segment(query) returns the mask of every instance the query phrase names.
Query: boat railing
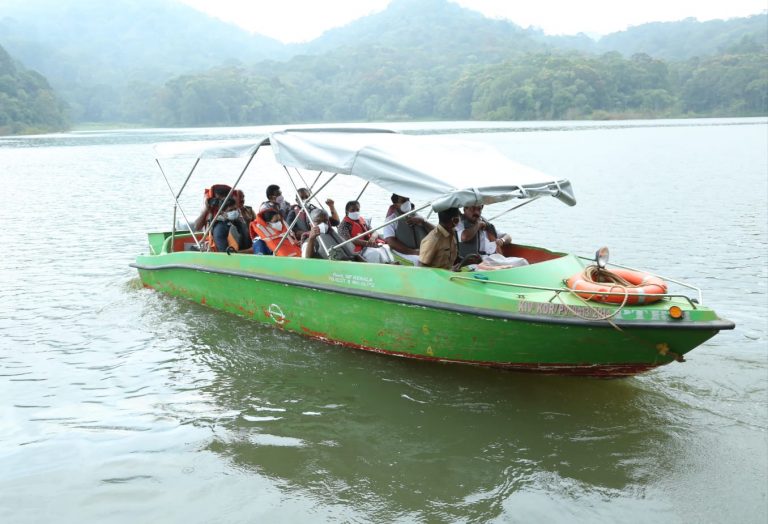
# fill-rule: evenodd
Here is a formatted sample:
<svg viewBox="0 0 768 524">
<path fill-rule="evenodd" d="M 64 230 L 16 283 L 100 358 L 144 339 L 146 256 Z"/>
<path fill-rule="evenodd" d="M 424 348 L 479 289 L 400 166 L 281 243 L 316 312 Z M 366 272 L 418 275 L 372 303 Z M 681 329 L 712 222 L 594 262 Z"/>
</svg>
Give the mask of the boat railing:
<svg viewBox="0 0 768 524">
<path fill-rule="evenodd" d="M 477 283 L 497 285 L 516 288 L 531 289 L 542 291 L 550 291 L 556 294 L 548 301 L 551 301 L 561 293 L 576 294 L 580 296 L 587 292 L 577 292 L 568 288 L 558 288 L 546 286 L 541 286 L 493 280 L 486 278 L 477 278 L 481 275 L 475 275 L 474 277 L 454 276 L 449 277 L 449 280 L 459 280 Z M 667 294 L 669 293 L 659 294 L 645 293 L 641 296 L 668 298 L 681 298 L 687 301 L 693 309 L 697 309 L 697 302 L 686 295 L 680 294 Z M 588 295 L 613 296 L 625 297 L 628 294 L 624 292 L 611 292 L 589 291 Z"/>
<path fill-rule="evenodd" d="M 671 282 L 681 286 L 693 290 L 698 294 L 697 303 L 703 304 L 703 294 L 701 289 L 697 287 L 687 283 L 668 277 L 647 271 L 631 267 L 610 262 L 606 265 L 648 274 L 669 282 Z M 580 259 L 594 262 L 594 258 L 577 255 Z"/>
</svg>

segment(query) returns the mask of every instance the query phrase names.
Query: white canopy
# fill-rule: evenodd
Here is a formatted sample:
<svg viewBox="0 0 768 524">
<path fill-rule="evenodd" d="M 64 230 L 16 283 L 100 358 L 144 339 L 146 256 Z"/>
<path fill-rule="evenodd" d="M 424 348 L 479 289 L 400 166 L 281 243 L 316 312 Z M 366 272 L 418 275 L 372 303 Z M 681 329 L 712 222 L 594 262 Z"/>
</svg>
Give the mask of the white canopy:
<svg viewBox="0 0 768 524">
<path fill-rule="evenodd" d="M 449 208 L 500 202 L 514 198 L 528 198 L 544 195 L 554 196 L 569 205 L 576 203 L 569 180 L 558 180 L 533 169 L 514 162 L 494 148 L 480 143 L 443 136 L 404 135 L 382 130 L 352 129 L 310 129 L 281 130 L 270 134 L 268 140 L 279 163 L 286 166 L 355 176 L 373 183 L 389 191 L 416 200 L 432 202 L 432 207 L 438 211 Z M 217 158 L 252 155 L 267 141 L 265 136 L 245 144 L 224 144 L 200 150 L 197 154 L 198 158 Z M 172 149 L 161 156 L 174 156 Z"/>
</svg>

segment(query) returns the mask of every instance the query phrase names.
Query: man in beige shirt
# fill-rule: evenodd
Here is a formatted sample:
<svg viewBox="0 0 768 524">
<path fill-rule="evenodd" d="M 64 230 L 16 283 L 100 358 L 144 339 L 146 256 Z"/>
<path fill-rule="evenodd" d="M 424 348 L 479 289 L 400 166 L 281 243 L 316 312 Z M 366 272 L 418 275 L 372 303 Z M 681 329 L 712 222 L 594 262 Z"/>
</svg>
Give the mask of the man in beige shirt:
<svg viewBox="0 0 768 524">
<path fill-rule="evenodd" d="M 421 241 L 419 252 L 419 263 L 424 266 L 452 270 L 457 262 L 458 252 L 458 245 L 455 230 L 456 225 L 460 222 L 460 213 L 458 208 L 450 208 L 446 210 L 438 212 L 439 223 L 437 227 L 430 231 L 426 237 Z"/>
</svg>

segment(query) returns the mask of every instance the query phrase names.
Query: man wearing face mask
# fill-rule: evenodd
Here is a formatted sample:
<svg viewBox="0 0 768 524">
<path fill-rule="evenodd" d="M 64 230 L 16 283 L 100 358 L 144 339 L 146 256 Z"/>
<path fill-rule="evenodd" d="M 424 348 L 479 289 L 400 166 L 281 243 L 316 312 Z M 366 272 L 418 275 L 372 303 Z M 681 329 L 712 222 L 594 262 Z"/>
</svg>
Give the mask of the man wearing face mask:
<svg viewBox="0 0 768 524">
<path fill-rule="evenodd" d="M 259 212 L 269 209 L 273 209 L 279 212 L 284 219 L 290 210 L 290 206 L 285 201 L 279 186 L 274 184 L 267 186 L 266 195 L 268 200 L 262 203 L 260 207 Z"/>
<path fill-rule="evenodd" d="M 450 208 L 438 213 L 439 224 L 425 237 L 420 246 L 419 260 L 422 266 L 452 270 L 457 271 L 463 263 L 470 263 L 479 262 L 479 257 L 473 257 L 461 262 L 458 257 L 458 244 L 455 232 L 455 227 L 460 221 L 460 213 L 458 208 Z"/>
<path fill-rule="evenodd" d="M 211 233 L 217 251 L 221 252 L 225 252 L 230 248 L 236 251 L 241 251 L 249 249 L 252 244 L 248 231 L 248 228 L 240 213 L 234 200 L 230 198 L 222 205 L 222 210 L 213 227 Z"/>
<path fill-rule="evenodd" d="M 354 252 L 363 257 L 367 262 L 376 263 L 395 263 L 394 259 L 389 247 L 384 241 L 380 239 L 377 232 L 372 232 L 360 238 L 352 241 L 354 248 Z M 360 214 L 360 205 L 358 201 L 348 201 L 345 207 L 345 216 L 338 228 L 339 236 L 345 241 L 362 234 L 370 230 L 369 224 Z"/>
<path fill-rule="evenodd" d="M 416 265 L 419 265 L 419 251 L 421 242 L 434 227 L 421 216 L 415 214 L 386 226 L 381 230 L 385 241 L 396 255 Z M 386 222 L 393 220 L 412 210 L 413 206 L 408 197 L 392 194 L 391 198 L 392 204 L 387 211 Z"/>
<path fill-rule="evenodd" d="M 349 244 L 347 244 L 338 250 L 331 252 L 331 248 L 343 242 L 341 238 L 335 230 L 329 223 L 329 217 L 326 211 L 318 208 L 311 212 L 311 219 L 314 224 L 307 235 L 302 247 L 302 257 L 307 258 L 321 258 L 325 259 L 332 258 L 336 260 L 350 260 L 365 261 L 358 255 L 357 255 Z"/>
<path fill-rule="evenodd" d="M 303 201 L 307 211 L 310 213 L 317 207 L 309 202 L 310 198 L 310 191 L 306 188 L 299 188 L 296 197 L 296 203 L 292 205 L 285 219 L 289 225 L 293 223 L 297 216 L 299 216 L 292 229 L 297 235 L 310 231 L 310 220 L 301 205 Z M 340 222 L 338 214 L 335 208 L 335 202 L 330 198 L 325 201 L 331 213 L 330 222 L 331 226 L 338 226 Z"/>
</svg>

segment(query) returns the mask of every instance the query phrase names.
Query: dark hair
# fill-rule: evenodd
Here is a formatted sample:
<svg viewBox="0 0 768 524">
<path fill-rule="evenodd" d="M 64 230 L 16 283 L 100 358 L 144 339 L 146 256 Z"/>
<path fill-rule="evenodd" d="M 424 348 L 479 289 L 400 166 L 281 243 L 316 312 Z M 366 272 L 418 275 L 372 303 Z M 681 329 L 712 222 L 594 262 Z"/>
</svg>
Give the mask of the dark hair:
<svg viewBox="0 0 768 524">
<path fill-rule="evenodd" d="M 356 205 L 359 207 L 359 201 L 354 200 L 346 203 L 345 208 L 345 212 L 348 213 L 349 213 L 350 208 Z"/>
<path fill-rule="evenodd" d="M 396 194 L 393 193 L 391 196 L 391 200 L 393 204 L 397 204 L 399 199 L 403 198 L 401 199 L 409 200 L 409 198 Z"/>
<path fill-rule="evenodd" d="M 307 195 L 311 195 L 311 194 L 308 188 L 304 187 L 297 189 L 297 195 L 299 195 L 301 193 L 306 193 Z"/>
<path fill-rule="evenodd" d="M 449 208 L 438 212 L 438 219 L 441 224 L 446 224 L 452 221 L 453 217 L 459 217 L 460 213 L 458 208 Z"/>
<path fill-rule="evenodd" d="M 220 187 L 222 186 L 218 187 L 214 187 L 213 194 L 217 197 L 223 198 L 227 196 L 229 194 L 230 188 L 226 187 Z"/>
<path fill-rule="evenodd" d="M 280 187 L 277 185 L 273 184 L 268 186 L 266 190 L 266 194 L 267 198 L 269 198 L 274 195 L 275 195 L 280 192 Z"/>
<path fill-rule="evenodd" d="M 236 204 L 235 200 L 234 200 L 231 198 L 230 198 L 226 200 L 221 207 L 223 208 L 221 209 L 225 209 L 231 206 L 235 206 Z"/>
<path fill-rule="evenodd" d="M 271 222 L 272 218 L 274 218 L 274 216 L 278 214 L 278 212 L 273 210 L 265 210 L 262 214 L 263 217 L 266 222 Z"/>
</svg>

